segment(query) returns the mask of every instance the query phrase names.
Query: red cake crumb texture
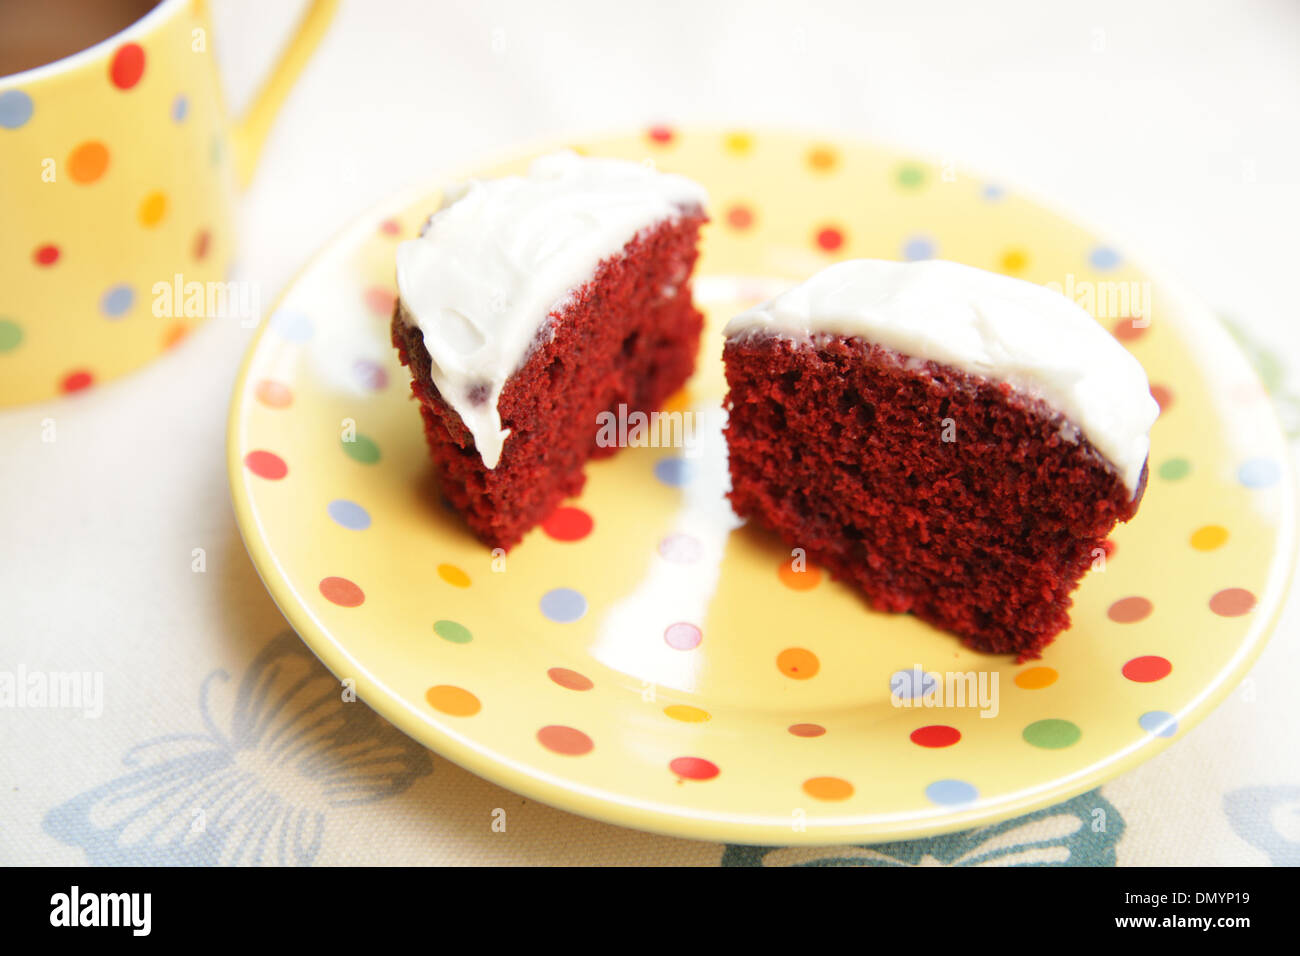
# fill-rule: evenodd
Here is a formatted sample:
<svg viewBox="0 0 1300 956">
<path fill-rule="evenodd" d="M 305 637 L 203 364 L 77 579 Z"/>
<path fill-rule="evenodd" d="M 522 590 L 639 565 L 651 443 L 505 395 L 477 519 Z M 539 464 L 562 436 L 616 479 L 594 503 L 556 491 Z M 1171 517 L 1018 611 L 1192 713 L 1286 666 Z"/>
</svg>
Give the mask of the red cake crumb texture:
<svg viewBox="0 0 1300 956">
<path fill-rule="evenodd" d="M 654 411 L 692 375 L 704 317 L 693 305 L 690 278 L 697 256 L 697 237 L 705 216 L 698 210 L 641 232 L 624 246 L 621 253 L 602 262 L 593 277 L 547 317 L 538 315 L 539 339 L 519 369 L 508 380 L 497 404 L 503 427 L 510 431 L 495 469 L 487 469 L 471 435 L 455 410 L 442 397 L 431 379 L 431 361 L 420 329 L 410 322 L 400 301 L 394 311 L 391 334 L 403 364 L 409 366 L 442 493 L 486 545 L 509 549 L 565 499 L 582 491 L 586 460 L 616 452 L 596 444 L 598 414 L 626 405 L 628 410 Z"/>
<path fill-rule="evenodd" d="M 1133 517 L 1146 485 L 1146 469 L 1133 493 L 1097 451 L 1053 409 L 1002 384 L 933 362 L 916 362 L 854 337 L 821 334 L 807 344 L 770 334 L 731 338 L 724 349 L 728 386 L 731 500 L 736 513 L 776 532 L 789 548 L 803 548 L 810 559 L 861 590 L 875 610 L 909 613 L 956 634 L 972 649 L 1032 659 L 1068 624 L 1072 592 L 1100 554 L 1115 523 Z"/>
</svg>

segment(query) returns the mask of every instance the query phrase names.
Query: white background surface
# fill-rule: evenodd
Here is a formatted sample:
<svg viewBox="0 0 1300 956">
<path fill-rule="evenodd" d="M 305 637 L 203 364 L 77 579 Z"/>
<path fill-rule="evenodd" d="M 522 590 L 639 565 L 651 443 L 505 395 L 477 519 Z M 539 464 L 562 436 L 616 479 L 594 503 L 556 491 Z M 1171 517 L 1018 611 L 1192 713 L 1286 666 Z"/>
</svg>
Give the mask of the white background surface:
<svg viewBox="0 0 1300 956">
<path fill-rule="evenodd" d="M 273 132 L 243 207 L 241 275 L 261 283 L 265 307 L 313 252 L 356 213 L 401 187 L 523 142 L 649 125 L 792 126 L 860 134 L 980 171 L 1078 214 L 1138 260 L 1163 266 L 1212 305 L 1239 318 L 1295 365 L 1300 353 L 1293 286 L 1300 215 L 1300 5 L 1289 0 L 1202 2 L 865 2 L 436 3 L 347 1 Z M 118 713 L 129 710 L 134 736 L 120 737 L 73 715 L 52 711 L 7 716 L 0 765 L 7 819 L 0 822 L 0 862 L 84 862 L 84 853 L 40 834 L 43 811 L 122 772 L 122 752 L 147 734 L 194 728 L 196 687 L 215 666 L 237 675 L 282 622 L 247 561 L 230 513 L 224 465 L 224 421 L 236 365 L 250 335 L 232 323 L 209 323 L 166 358 L 133 377 L 71 402 L 0 415 L 0 570 L 6 651 L 47 670 L 102 668 Z M 1247 684 L 1186 739 L 1104 791 L 1129 822 L 1120 862 L 1264 863 L 1267 857 L 1231 833 L 1221 809 L 1222 792 L 1247 783 L 1300 786 L 1292 674 L 1300 664 L 1292 611 Z M 717 847 L 642 836 L 532 805 L 519 809 L 508 840 L 490 834 L 486 813 L 514 798 L 440 760 L 426 786 L 383 804 L 330 818 L 335 839 L 318 861 L 709 862 Z M 245 102 L 300 6 L 291 2 L 216 0 L 216 46 L 233 104 Z M 39 422 L 55 413 L 61 439 L 42 445 Z M 191 550 L 208 552 L 209 574 L 191 573 Z"/>
</svg>

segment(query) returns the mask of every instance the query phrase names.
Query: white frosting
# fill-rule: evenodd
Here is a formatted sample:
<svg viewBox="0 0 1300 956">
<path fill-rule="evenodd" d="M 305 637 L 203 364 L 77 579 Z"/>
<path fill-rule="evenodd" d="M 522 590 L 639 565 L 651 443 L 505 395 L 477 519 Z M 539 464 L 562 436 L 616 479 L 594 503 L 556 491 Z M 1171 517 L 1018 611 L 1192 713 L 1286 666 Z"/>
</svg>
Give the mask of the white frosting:
<svg viewBox="0 0 1300 956">
<path fill-rule="evenodd" d="M 951 366 L 985 379 L 1007 383 L 1061 412 L 1113 466 L 1130 490 L 1135 492 L 1149 449 L 1149 431 L 1159 412 L 1141 364 L 1086 311 L 1050 288 L 938 259 L 912 263 L 855 259 L 833 265 L 773 299 L 733 318 L 724 331 L 729 339 L 751 334 L 772 334 L 805 343 L 818 333 L 853 336 L 909 357 Z"/>
<path fill-rule="evenodd" d="M 591 280 L 601 262 L 618 254 L 639 232 L 705 204 L 704 188 L 684 177 L 660 173 L 645 164 L 562 152 L 535 159 L 526 175 L 468 183 L 446 190 L 442 207 L 430 218 L 420 238 L 399 243 L 396 254 L 398 290 L 409 322 L 419 326 L 432 361 L 432 382 L 465 423 L 487 468 L 496 468 L 509 430 L 503 430 L 497 403 L 508 378 L 523 365 L 535 343 L 549 332 L 548 316 L 562 307 L 570 294 Z"/>
</svg>

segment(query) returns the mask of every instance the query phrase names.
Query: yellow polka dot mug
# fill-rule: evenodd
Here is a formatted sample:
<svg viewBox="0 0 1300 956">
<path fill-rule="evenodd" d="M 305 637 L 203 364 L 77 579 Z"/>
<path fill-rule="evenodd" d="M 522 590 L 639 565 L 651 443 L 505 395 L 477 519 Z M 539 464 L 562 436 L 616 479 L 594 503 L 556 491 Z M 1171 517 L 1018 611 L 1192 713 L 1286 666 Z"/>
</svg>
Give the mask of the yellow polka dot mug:
<svg viewBox="0 0 1300 956">
<path fill-rule="evenodd" d="M 40 401 L 117 378 L 165 352 L 199 322 L 215 314 L 234 315 L 254 304 L 229 278 L 234 246 L 233 206 L 238 186 L 249 178 L 258 151 L 283 100 L 332 19 L 337 0 L 311 2 L 269 79 L 239 122 L 228 121 L 219 88 L 205 0 L 137 2 L 126 20 L 87 38 L 91 45 L 44 63 L 41 51 L 62 54 L 57 44 L 91 28 L 89 16 L 108 9 L 87 5 L 78 17 L 77 0 L 57 0 L 47 12 L 66 13 L 65 26 L 38 23 L 44 3 L 26 9 L 17 23 L 0 25 L 0 111 L 0 407 Z"/>
</svg>

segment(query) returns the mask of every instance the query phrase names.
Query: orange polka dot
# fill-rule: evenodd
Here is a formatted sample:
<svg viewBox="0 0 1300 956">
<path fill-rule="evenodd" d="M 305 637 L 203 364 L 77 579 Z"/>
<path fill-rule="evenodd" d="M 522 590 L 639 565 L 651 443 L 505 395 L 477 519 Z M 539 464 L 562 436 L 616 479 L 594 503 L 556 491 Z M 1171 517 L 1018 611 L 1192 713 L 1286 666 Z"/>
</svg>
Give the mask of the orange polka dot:
<svg viewBox="0 0 1300 956">
<path fill-rule="evenodd" d="M 1219 548 L 1227 541 L 1229 534 L 1225 528 L 1217 525 L 1205 525 L 1193 532 L 1190 538 L 1190 543 L 1193 548 L 1202 551 L 1210 551 Z"/>
<path fill-rule="evenodd" d="M 777 665 L 779 670 L 788 677 L 798 680 L 805 680 L 814 677 L 820 669 L 820 662 L 816 655 L 811 651 L 801 648 L 787 648 L 779 653 L 777 657 Z"/>
<path fill-rule="evenodd" d="M 808 165 L 814 170 L 821 172 L 828 172 L 836 168 L 839 162 L 838 154 L 834 149 L 828 146 L 818 146 L 810 150 L 807 156 Z"/>
<path fill-rule="evenodd" d="M 823 726 L 813 723 L 801 723 L 791 725 L 787 728 L 788 732 L 794 736 L 804 738 L 813 738 L 825 735 L 826 730 Z"/>
<path fill-rule="evenodd" d="M 1115 326 L 1113 330 L 1115 337 L 1121 341 L 1128 342 L 1135 341 L 1143 336 L 1149 329 L 1149 320 L 1145 320 L 1129 317 L 1121 319 Z"/>
<path fill-rule="evenodd" d="M 804 781 L 802 788 L 806 794 L 818 800 L 833 801 L 839 801 L 847 799 L 853 795 L 855 787 L 849 782 L 841 778 L 825 776 L 827 777 L 815 777 Z"/>
<path fill-rule="evenodd" d="M 1041 689 L 1049 686 L 1056 682 L 1059 676 L 1058 672 L 1054 668 L 1043 666 L 1035 666 L 1022 671 L 1015 676 L 1014 681 L 1017 686 L 1026 689 Z"/>
<path fill-rule="evenodd" d="M 688 705 L 677 704 L 665 707 L 663 713 L 672 719 L 684 722 L 703 722 L 711 719 L 711 714 L 705 710 Z"/>
<path fill-rule="evenodd" d="M 734 229 L 743 231 L 749 229 L 753 225 L 754 217 L 752 211 L 747 207 L 743 205 L 735 205 L 730 208 L 726 215 L 726 220 L 729 226 Z"/>
<path fill-rule="evenodd" d="M 292 404 L 292 393 L 288 386 L 273 380 L 265 379 L 258 382 L 255 392 L 257 400 L 267 407 L 276 408 L 285 408 Z"/>
<path fill-rule="evenodd" d="M 69 155 L 67 161 L 68 172 L 74 181 L 85 184 L 93 183 L 103 175 L 109 165 L 109 151 L 102 142 L 91 140 L 79 144 Z"/>
<path fill-rule="evenodd" d="M 778 575 L 782 583 L 789 588 L 800 591 L 812 590 L 820 583 L 822 575 L 821 571 L 817 566 L 809 564 L 802 570 L 797 570 L 793 567 L 791 562 L 783 562 L 778 568 Z"/>
<path fill-rule="evenodd" d="M 425 693 L 426 700 L 433 709 L 452 716 L 473 716 L 481 710 L 481 703 L 475 695 L 465 689 L 452 685 L 438 685 L 429 688 Z"/>
<path fill-rule="evenodd" d="M 189 332 L 189 328 L 183 324 L 177 323 L 169 327 L 164 334 L 163 339 L 163 348 L 168 349 L 173 348 L 183 340 Z"/>
<path fill-rule="evenodd" d="M 536 738 L 545 748 L 557 754 L 578 756 L 588 754 L 594 747 L 594 743 L 588 735 L 575 728 L 559 725 L 548 725 L 537 731 Z"/>
<path fill-rule="evenodd" d="M 151 192 L 141 203 L 138 212 L 139 222 L 146 227 L 152 227 L 160 223 L 166 214 L 167 206 L 167 199 L 165 194 L 160 191 Z"/>
<path fill-rule="evenodd" d="M 449 564 L 440 564 L 437 569 L 438 575 L 446 582 L 456 587 L 463 588 L 468 588 L 471 584 L 471 580 L 468 574 L 457 566 Z"/>
</svg>

